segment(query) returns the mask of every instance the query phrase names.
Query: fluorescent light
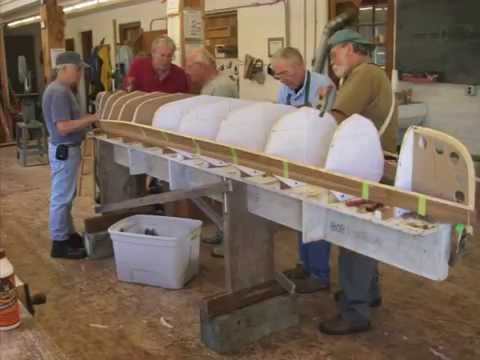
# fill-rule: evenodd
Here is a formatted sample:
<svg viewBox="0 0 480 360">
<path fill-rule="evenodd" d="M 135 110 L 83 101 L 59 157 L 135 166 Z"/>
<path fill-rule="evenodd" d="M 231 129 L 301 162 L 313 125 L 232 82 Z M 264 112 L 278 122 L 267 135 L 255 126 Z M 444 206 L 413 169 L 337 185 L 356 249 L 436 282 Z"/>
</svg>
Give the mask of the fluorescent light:
<svg viewBox="0 0 480 360">
<path fill-rule="evenodd" d="M 65 7 L 63 9 L 64 13 L 68 13 L 72 12 L 89 7 L 94 7 L 94 6 L 112 1 L 113 0 L 87 0 L 89 1 L 84 1 L 71 6 Z M 7 26 L 11 28 L 33 23 L 41 21 L 41 19 L 39 15 L 33 16 L 8 23 Z"/>
<path fill-rule="evenodd" d="M 36 15 L 38 16 L 34 16 L 18 20 L 8 23 L 7 26 L 11 28 L 19 26 L 33 23 L 41 21 L 40 20 L 40 16 Z"/>
<path fill-rule="evenodd" d="M 68 13 L 74 11 L 84 8 L 93 6 L 98 4 L 100 2 L 97 0 L 88 0 L 90 1 L 86 1 L 70 6 L 66 7 L 63 9 L 64 13 Z"/>
</svg>

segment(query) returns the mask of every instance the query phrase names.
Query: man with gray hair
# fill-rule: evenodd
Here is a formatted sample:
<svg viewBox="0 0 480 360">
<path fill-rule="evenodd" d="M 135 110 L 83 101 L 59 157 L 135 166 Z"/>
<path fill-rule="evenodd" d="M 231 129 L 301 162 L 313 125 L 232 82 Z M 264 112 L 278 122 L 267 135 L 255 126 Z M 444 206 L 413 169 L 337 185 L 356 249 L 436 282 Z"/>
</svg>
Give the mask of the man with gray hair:
<svg viewBox="0 0 480 360">
<path fill-rule="evenodd" d="M 151 47 L 151 57 L 139 57 L 134 60 L 125 79 L 125 86 L 129 91 L 134 90 L 149 92 L 153 92 L 157 91 L 161 92 L 174 93 L 178 92 L 187 93 L 190 91 L 190 82 L 184 70 L 172 63 L 176 49 L 174 41 L 169 36 L 164 36 L 154 40 Z"/>
<path fill-rule="evenodd" d="M 200 48 L 192 51 L 187 55 L 186 62 L 186 71 L 191 79 L 193 91 L 204 95 L 221 96 L 225 97 L 238 98 L 238 91 L 235 81 L 226 75 L 218 72 L 215 59 L 205 48 Z"/>
<path fill-rule="evenodd" d="M 397 113 L 389 79 L 384 70 L 370 61 L 369 54 L 374 46 L 360 33 L 347 29 L 338 31 L 329 38 L 328 43 L 330 50 L 330 61 L 335 75 L 343 80 L 338 92 L 331 113 L 339 124 L 353 114 L 359 114 L 371 120 L 378 130 L 385 129 L 380 135 L 384 150 L 395 152 L 396 146 L 397 120 Z M 379 307 L 382 303 L 379 281 L 378 265 L 376 260 L 344 248 L 340 247 L 338 258 L 338 277 L 341 290 L 334 295 L 339 308 L 339 315 L 320 323 L 319 330 L 323 333 L 331 335 L 341 335 L 367 331 L 371 328 L 370 320 L 372 316 L 372 309 Z"/>
<path fill-rule="evenodd" d="M 49 228 L 52 241 L 51 256 L 57 258 L 79 259 L 84 258 L 86 254 L 81 237 L 74 229 L 71 212 L 76 190 L 76 181 L 81 158 L 80 146 L 85 136 L 85 130 L 98 120 L 97 114 L 81 116 L 79 104 L 71 89 L 77 86 L 82 76 L 82 68 L 87 65 L 83 63 L 78 53 L 68 51 L 58 55 L 56 59 L 56 79 L 50 83 L 44 92 L 42 100 L 42 107 L 44 119 L 49 133 L 49 160 L 51 172 L 51 190 L 49 208 Z"/>
<path fill-rule="evenodd" d="M 329 111 L 335 96 L 335 86 L 328 76 L 307 70 L 303 57 L 299 51 L 292 47 L 286 47 L 277 51 L 272 58 L 272 67 L 276 78 L 283 84 L 278 93 L 278 103 L 300 107 L 304 106 L 315 107 L 319 105 L 319 98 L 326 102 L 325 107 Z M 330 244 L 324 240 L 308 243 L 302 243 L 302 233 L 298 233 L 298 245 L 299 259 L 296 267 L 285 272 L 286 276 L 294 282 L 298 293 L 311 293 L 323 290 L 328 290 L 330 286 L 330 269 L 329 265 L 330 251 Z"/>
</svg>

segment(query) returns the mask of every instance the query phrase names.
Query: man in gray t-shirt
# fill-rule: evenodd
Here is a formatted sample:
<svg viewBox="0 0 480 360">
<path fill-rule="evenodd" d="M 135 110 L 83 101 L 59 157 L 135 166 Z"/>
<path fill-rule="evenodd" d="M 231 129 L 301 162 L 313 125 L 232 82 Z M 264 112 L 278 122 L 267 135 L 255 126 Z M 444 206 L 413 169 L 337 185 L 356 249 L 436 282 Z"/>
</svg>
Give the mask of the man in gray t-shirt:
<svg viewBox="0 0 480 360">
<path fill-rule="evenodd" d="M 43 116 L 49 133 L 49 158 L 51 173 L 51 189 L 49 209 L 49 229 L 52 241 L 51 256 L 56 258 L 83 259 L 86 255 L 81 236 L 75 232 L 71 215 L 71 210 L 76 190 L 76 180 L 81 158 L 80 146 L 85 136 L 85 130 L 98 120 L 98 115 L 88 115 L 81 117 L 78 102 L 71 90 L 72 86 L 77 86 L 80 81 L 84 64 L 81 60 L 80 55 L 74 52 L 66 52 L 59 55 L 56 60 L 56 69 L 57 75 L 55 81 L 49 84 L 43 94 L 42 103 Z"/>
</svg>

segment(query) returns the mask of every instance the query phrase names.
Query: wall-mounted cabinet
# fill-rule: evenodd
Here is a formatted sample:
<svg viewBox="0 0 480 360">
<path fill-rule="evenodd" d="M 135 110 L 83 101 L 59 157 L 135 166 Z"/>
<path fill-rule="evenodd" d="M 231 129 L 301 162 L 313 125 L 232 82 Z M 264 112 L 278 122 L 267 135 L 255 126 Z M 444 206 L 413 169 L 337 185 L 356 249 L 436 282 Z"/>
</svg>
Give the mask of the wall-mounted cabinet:
<svg viewBox="0 0 480 360">
<path fill-rule="evenodd" d="M 205 15 L 204 19 L 205 47 L 217 58 L 238 58 L 237 23 L 237 15 L 235 11 L 231 13 L 228 13 Z"/>
</svg>

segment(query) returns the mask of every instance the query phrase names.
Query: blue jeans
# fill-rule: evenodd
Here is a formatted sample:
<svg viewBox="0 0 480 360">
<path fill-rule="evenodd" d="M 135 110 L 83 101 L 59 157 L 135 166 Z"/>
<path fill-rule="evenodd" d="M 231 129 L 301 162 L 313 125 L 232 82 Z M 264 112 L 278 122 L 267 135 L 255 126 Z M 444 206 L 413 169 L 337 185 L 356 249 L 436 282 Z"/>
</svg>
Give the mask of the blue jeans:
<svg viewBox="0 0 480 360">
<path fill-rule="evenodd" d="M 329 280 L 330 274 L 329 257 L 330 259 L 330 243 L 324 240 L 307 243 L 302 243 L 302 233 L 298 232 L 298 244 L 300 261 L 303 265 L 304 269 L 310 273 L 315 277 L 324 280 Z"/>
<path fill-rule="evenodd" d="M 55 158 L 57 146 L 49 143 L 48 149 L 49 151 L 49 158 L 51 173 L 51 188 L 49 210 L 49 230 L 52 241 L 60 241 L 67 240 L 70 234 L 75 233 L 71 212 L 74 198 L 76 194 L 76 187 L 77 175 L 81 158 L 81 151 L 79 146 L 69 147 L 68 160 L 59 160 Z"/>
</svg>

